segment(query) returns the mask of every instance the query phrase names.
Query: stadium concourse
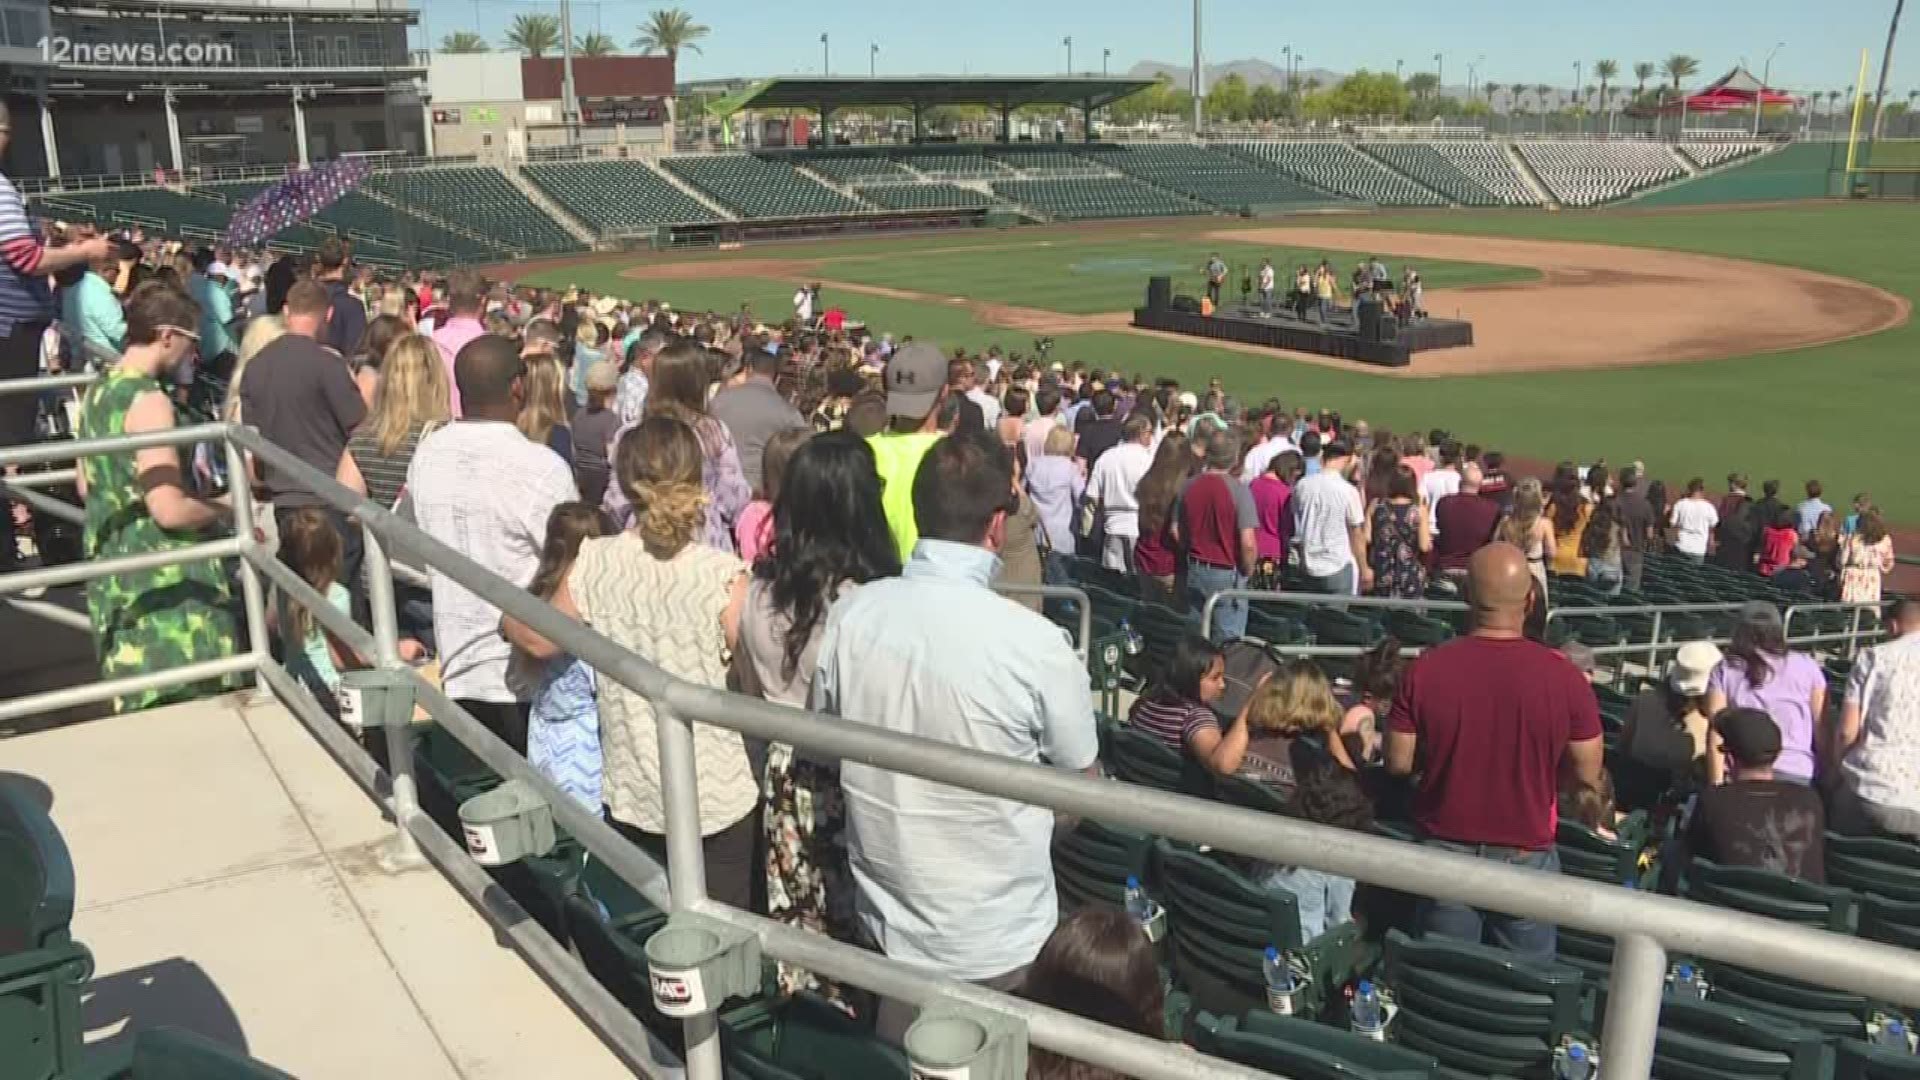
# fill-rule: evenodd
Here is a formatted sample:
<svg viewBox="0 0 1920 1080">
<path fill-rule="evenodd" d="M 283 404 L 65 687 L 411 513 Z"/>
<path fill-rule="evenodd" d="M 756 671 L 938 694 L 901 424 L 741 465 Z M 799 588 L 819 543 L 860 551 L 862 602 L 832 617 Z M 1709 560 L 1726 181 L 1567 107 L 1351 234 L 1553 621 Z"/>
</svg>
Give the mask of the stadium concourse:
<svg viewBox="0 0 1920 1080">
<path fill-rule="evenodd" d="M 1912 1075 L 1913 954 L 1920 937 L 1919 604 L 1892 596 L 1893 543 L 1879 507 L 1841 476 L 1662 480 L 1639 462 L 1561 461 L 1535 475 L 1469 429 L 1381 430 L 1329 400 L 1237 400 L 1219 384 L 912 340 L 800 287 L 778 310 L 676 309 L 655 300 L 491 281 L 470 268 L 641 236 L 666 245 L 867 228 L 1408 205 L 1593 206 L 1782 151 L 1767 144 L 1334 140 L 1219 144 L 930 146 L 394 169 L 256 251 L 214 237 L 250 180 L 0 194 L 0 308 L 20 393 L 0 395 L 10 467 L 0 592 L 89 584 L 9 609 L 89 633 L 99 681 L 0 704 L 0 717 L 112 699 L 115 720 L 24 735 L 0 789 L 0 965 L 23 957 L 33 1008 L 0 1011 L 0 1037 L 34 1050 L 37 1076 L 79 1072 L 84 988 L 101 1014 L 166 948 L 136 934 L 176 931 L 207 963 L 171 972 L 203 999 L 171 1016 L 226 1046 L 134 1033 L 114 1049 L 218 1062 L 219 1075 L 359 1076 L 405 1059 L 409 1075 L 610 1071 L 610 1063 L 522 970 L 420 963 L 399 927 L 427 923 L 440 950 L 489 949 L 441 889 L 380 875 L 426 853 L 606 1040 L 757 1078 L 909 1077 L 913 1007 L 936 975 L 1031 1026 L 1027 1077 L 1142 1075 L 1588 1076 L 1601 1037 L 1649 1066 L 1751 1078 Z M 202 983 L 271 995 L 286 965 L 313 966 L 380 1020 L 381 1064 L 272 1025 L 247 1031 Z M 210 914 L 273 903 L 327 925 L 329 947 L 239 948 Z M 674 934 L 737 945 L 738 928 L 764 946 L 705 967 L 715 1001 L 673 998 Z M 1430 883 L 1415 897 L 1355 869 L 1398 856 Z M 330 769 L 314 741 L 393 814 L 396 844 Z M 110 805 L 120 772 L 155 784 L 155 814 Z M 237 801 L 267 816 L 210 809 L 185 750 Z M 487 807 L 533 800 L 526 854 Z M 247 846 L 232 863 L 162 828 Z M 85 936 L 122 969 L 88 983 Z M 111 884 L 96 910 L 74 901 L 95 872 Z M 476 985 L 505 988 L 481 1013 L 462 1005 Z M 1203 838 L 1211 814 L 1252 834 Z M 250 679 L 280 700 L 246 703 Z"/>
</svg>

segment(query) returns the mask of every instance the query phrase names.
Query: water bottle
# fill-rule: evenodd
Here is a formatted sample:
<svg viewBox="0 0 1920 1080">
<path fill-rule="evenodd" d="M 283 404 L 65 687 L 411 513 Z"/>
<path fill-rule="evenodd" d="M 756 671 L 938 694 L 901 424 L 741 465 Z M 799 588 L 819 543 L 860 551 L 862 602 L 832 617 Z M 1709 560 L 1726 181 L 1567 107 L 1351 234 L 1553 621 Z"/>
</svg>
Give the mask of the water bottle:
<svg viewBox="0 0 1920 1080">
<path fill-rule="evenodd" d="M 1269 1007 L 1275 1014 L 1283 1016 L 1295 1015 L 1295 997 L 1299 988 L 1289 957 L 1270 945 L 1265 951 L 1263 962 L 1263 972 Z"/>
<path fill-rule="evenodd" d="M 1152 902 L 1142 887 L 1137 877 L 1130 876 L 1126 880 L 1124 894 L 1124 905 L 1127 913 L 1143 930 L 1152 917 Z"/>
<path fill-rule="evenodd" d="M 1596 1071 L 1594 1061 L 1586 1045 L 1578 1041 L 1568 1041 L 1555 1056 L 1555 1064 L 1554 1071 L 1556 1080 L 1591 1080 Z"/>
<path fill-rule="evenodd" d="M 1144 650 L 1144 639 L 1131 625 L 1129 619 L 1123 617 L 1119 623 L 1118 630 L 1122 637 L 1123 648 L 1126 654 L 1131 657 L 1140 655 Z"/>
<path fill-rule="evenodd" d="M 1703 973 L 1690 964 L 1682 963 L 1676 967 L 1671 977 L 1672 986 L 1675 993 L 1680 996 L 1692 1000 L 1704 1000 L 1708 997 L 1709 988 Z"/>
<path fill-rule="evenodd" d="M 1351 1028 L 1357 1034 L 1376 1041 L 1385 1041 L 1386 1022 L 1380 997 L 1371 981 L 1363 979 L 1358 983 L 1350 1009 Z"/>
</svg>

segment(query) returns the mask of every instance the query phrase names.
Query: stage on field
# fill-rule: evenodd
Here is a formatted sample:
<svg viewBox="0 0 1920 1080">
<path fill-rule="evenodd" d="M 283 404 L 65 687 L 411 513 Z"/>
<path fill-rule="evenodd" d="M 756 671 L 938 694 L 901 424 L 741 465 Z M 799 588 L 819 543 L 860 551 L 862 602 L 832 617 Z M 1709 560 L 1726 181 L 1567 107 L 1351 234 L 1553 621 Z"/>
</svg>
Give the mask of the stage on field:
<svg viewBox="0 0 1920 1080">
<path fill-rule="evenodd" d="M 1403 325 L 1383 311 L 1377 320 L 1356 317 L 1352 310 L 1335 310 L 1328 325 L 1321 323 L 1313 312 L 1303 319 L 1291 309 L 1276 307 L 1270 312 L 1253 303 L 1228 303 L 1209 316 L 1172 306 L 1136 308 L 1131 325 L 1139 328 L 1314 354 L 1398 368 L 1409 365 L 1415 352 L 1473 345 L 1473 327 L 1471 322 L 1421 317 Z"/>
</svg>

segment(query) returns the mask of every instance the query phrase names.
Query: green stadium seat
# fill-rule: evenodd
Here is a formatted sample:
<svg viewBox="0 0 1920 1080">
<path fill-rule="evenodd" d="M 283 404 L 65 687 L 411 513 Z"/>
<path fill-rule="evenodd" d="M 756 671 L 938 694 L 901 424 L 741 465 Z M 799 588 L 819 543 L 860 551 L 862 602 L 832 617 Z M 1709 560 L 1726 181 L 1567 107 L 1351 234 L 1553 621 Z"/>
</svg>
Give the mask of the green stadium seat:
<svg viewBox="0 0 1920 1080">
<path fill-rule="evenodd" d="M 71 938 L 70 925 L 75 908 L 76 884 L 70 853 L 50 815 L 19 786 L 0 783 L 0 1068 L 10 1080 L 52 1080 L 72 1075 L 81 1067 L 84 1027 L 80 1005 L 81 991 L 94 971 L 90 951 Z"/>
<path fill-rule="evenodd" d="M 1177 983 L 1188 991 L 1199 1007 L 1219 1015 L 1235 1015 L 1265 1007 L 1263 957 L 1269 945 L 1295 955 L 1307 964 L 1310 983 L 1297 1002 L 1300 1016 L 1314 1016 L 1339 997 L 1339 990 L 1361 969 L 1369 954 L 1357 923 L 1349 922 L 1329 929 L 1313 941 L 1303 940 L 1296 896 L 1284 889 L 1261 885 L 1230 866 L 1222 857 L 1161 839 L 1154 844 L 1154 891 L 1167 909 L 1170 960 Z"/>
<path fill-rule="evenodd" d="M 1562 1037 L 1579 1031 L 1583 977 L 1579 970 L 1560 964 L 1530 962 L 1502 949 L 1440 937 L 1413 939 L 1396 929 L 1387 933 L 1383 979 L 1400 1006 L 1389 1035 L 1399 1045 L 1435 1057 L 1446 1070 L 1482 1076 L 1544 1077 Z"/>
<path fill-rule="evenodd" d="M 1828 832 L 1825 837 L 1826 875 L 1830 885 L 1901 902 L 1920 902 L 1920 847 L 1910 842 L 1888 837 L 1851 837 Z"/>
<path fill-rule="evenodd" d="M 1894 901 L 1870 894 L 1859 897 L 1858 904 L 1858 935 L 1864 938 L 1909 949 L 1920 949 L 1920 902 Z"/>
<path fill-rule="evenodd" d="M 1188 755 L 1168 747 L 1153 736 L 1124 724 L 1108 725 L 1103 731 L 1102 758 L 1110 775 L 1119 780 L 1174 793 L 1204 796 L 1210 791 L 1210 781 L 1204 769 Z"/>
<path fill-rule="evenodd" d="M 131 1059 L 126 1069 L 110 1074 L 112 1080 L 294 1080 L 290 1075 L 189 1031 L 163 1027 L 143 1030 L 134 1035 Z"/>
<path fill-rule="evenodd" d="M 950 183 L 907 183 L 864 184 L 854 188 L 860 197 L 879 206 L 893 210 L 982 209 L 994 205 L 997 200 L 987 194 Z"/>
<path fill-rule="evenodd" d="M 1514 147 L 1559 204 L 1572 207 L 1587 207 L 1624 198 L 1638 191 L 1686 176 L 1686 171 L 1666 143 L 1638 141 L 1525 140 L 1514 142 Z"/>
<path fill-rule="evenodd" d="M 1358 144 L 1359 149 L 1463 206 L 1535 206 L 1541 202 L 1511 162 L 1502 144 L 1489 141 L 1442 140 L 1410 140 L 1406 141 L 1369 141 Z"/>
<path fill-rule="evenodd" d="M 661 163 L 667 170 L 745 218 L 780 218 L 869 213 L 873 207 L 843 194 L 800 172 L 789 161 L 744 154 L 722 154 L 664 158 Z"/>
<path fill-rule="evenodd" d="M 1820 1033 L 1785 1022 L 1770 1014 L 1669 994 L 1663 998 L 1654 1052 L 1653 1075 L 1665 1078 L 1698 1077 L 1719 1080 L 1824 1080 L 1824 1038 Z M 1604 1016 L 1609 996 L 1603 991 L 1596 999 L 1596 1027 Z"/>
<path fill-rule="evenodd" d="M 1046 217 L 1059 220 L 1076 220 L 1131 217 L 1162 217 L 1212 213 L 1212 207 L 1136 179 L 1116 176 L 1085 176 L 1029 179 L 995 179 L 991 188 L 997 196 L 1029 208 Z"/>
<path fill-rule="evenodd" d="M 1061 906 L 1068 910 L 1091 906 L 1101 906 L 1123 910 L 1126 881 L 1131 877 L 1143 882 L 1148 881 L 1152 838 L 1142 833 L 1101 823 L 1092 819 L 1082 819 L 1072 830 L 1058 836 L 1052 846 L 1054 873 Z"/>
<path fill-rule="evenodd" d="M 1349 201 L 1311 187 L 1275 169 L 1226 151 L 1184 143 L 1153 144 L 1088 146 L 1082 151 L 1090 160 L 1137 179 L 1233 213 L 1345 204 Z"/>
<path fill-rule="evenodd" d="M 609 234 L 647 233 L 661 226 L 714 221 L 719 215 L 679 188 L 644 162 L 632 160 L 531 163 L 521 166 L 523 174 L 562 209 L 599 232 Z"/>
<path fill-rule="evenodd" d="M 776 1004 L 750 1005 L 723 1016 L 722 1043 L 727 1075 L 742 1080 L 842 1080 L 856 1077 L 877 1080 L 908 1080 L 910 1070 L 903 1052 L 876 1039 L 869 1025 L 862 1025 L 822 999 L 802 992 Z"/>
<path fill-rule="evenodd" d="M 1280 1016 L 1266 1011 L 1252 1011 L 1237 1019 L 1200 1012 L 1195 1018 L 1190 1038 L 1196 1050 L 1297 1080 L 1432 1080 L 1439 1075 L 1439 1064 L 1432 1056 L 1301 1018 Z"/>
<path fill-rule="evenodd" d="M 1834 1044 L 1833 1080 L 1920 1080 L 1920 1056 L 1853 1040 L 1836 1040 Z"/>
<path fill-rule="evenodd" d="M 1601 883 L 1642 888 L 1651 885 L 1657 869 L 1642 870 L 1639 865 L 1646 837 L 1647 819 L 1644 812 L 1633 813 L 1620 823 L 1612 840 L 1580 824 L 1562 817 L 1559 822 L 1556 845 L 1563 873 Z M 1558 959 L 1595 979 L 1604 980 L 1610 970 L 1615 943 L 1610 936 L 1562 926 L 1557 933 Z"/>
<path fill-rule="evenodd" d="M 1214 800 L 1243 808 L 1287 816 L 1291 812 L 1287 801 L 1274 786 L 1237 776 L 1217 776 L 1212 779 Z"/>
<path fill-rule="evenodd" d="M 575 891 L 565 901 L 565 918 L 573 950 L 587 971 L 631 1012 L 664 1038 L 676 1038 L 680 1025 L 659 1014 L 653 1005 L 645 948 L 646 942 L 667 923 L 667 914 L 654 906 L 596 859 L 586 861 Z"/>
<path fill-rule="evenodd" d="M 1773 871 L 1744 867 L 1724 867 L 1697 858 L 1686 868 L 1684 893 L 1690 899 L 1845 935 L 1853 932 L 1855 898 L 1848 890 L 1799 880 Z M 1858 1037 L 1863 1036 L 1870 1004 L 1861 996 L 1722 963 L 1705 963 L 1712 1001 L 1775 1014 L 1832 1037 Z"/>
<path fill-rule="evenodd" d="M 498 170 L 487 167 L 451 167 L 380 172 L 368 178 L 367 186 L 388 196 L 403 206 L 415 206 L 449 222 L 491 239 L 502 248 L 534 254 L 556 254 L 582 250 L 583 245 Z"/>
</svg>

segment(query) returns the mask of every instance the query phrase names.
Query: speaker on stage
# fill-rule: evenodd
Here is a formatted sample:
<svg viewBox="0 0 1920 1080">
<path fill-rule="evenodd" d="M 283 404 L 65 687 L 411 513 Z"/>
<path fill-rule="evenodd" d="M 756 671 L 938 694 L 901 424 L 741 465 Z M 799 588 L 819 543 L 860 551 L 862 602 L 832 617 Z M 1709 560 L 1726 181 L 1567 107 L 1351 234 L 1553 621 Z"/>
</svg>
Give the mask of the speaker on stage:
<svg viewBox="0 0 1920 1080">
<path fill-rule="evenodd" d="M 1398 321 L 1381 303 L 1372 302 L 1358 304 L 1358 326 L 1362 340 L 1370 342 L 1392 342 L 1397 340 Z"/>
<path fill-rule="evenodd" d="M 1171 277 L 1165 276 L 1150 277 L 1147 289 L 1146 306 L 1148 310 L 1159 311 L 1166 310 L 1171 306 L 1172 294 Z"/>
<path fill-rule="evenodd" d="M 1201 310 L 1200 300 L 1194 297 L 1183 295 L 1172 297 L 1170 304 L 1171 310 L 1193 314 L 1199 314 Z"/>
</svg>

